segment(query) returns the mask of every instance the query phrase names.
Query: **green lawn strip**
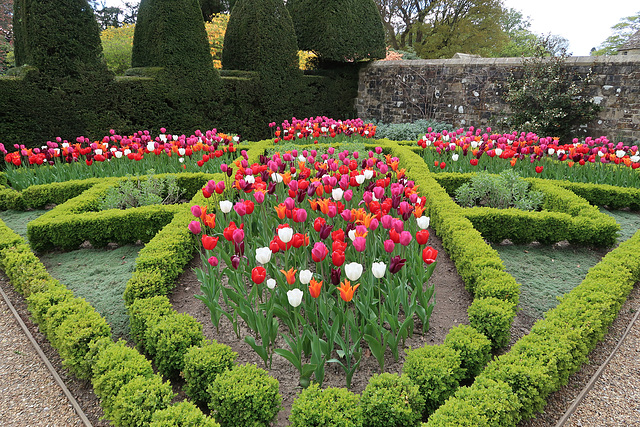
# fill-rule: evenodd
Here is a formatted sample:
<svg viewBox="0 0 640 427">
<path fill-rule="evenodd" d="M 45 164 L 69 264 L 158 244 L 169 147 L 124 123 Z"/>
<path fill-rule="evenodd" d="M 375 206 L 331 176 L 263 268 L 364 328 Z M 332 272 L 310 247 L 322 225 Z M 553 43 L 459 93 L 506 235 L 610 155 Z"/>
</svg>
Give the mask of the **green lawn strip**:
<svg viewBox="0 0 640 427">
<path fill-rule="evenodd" d="M 64 284 L 78 296 L 86 299 L 107 321 L 111 327 L 114 339 L 123 338 L 128 340 L 129 328 L 129 317 L 122 298 L 127 282 L 131 277 L 135 267 L 135 259 L 142 246 L 127 245 L 116 249 L 83 249 L 63 253 L 57 252 L 40 255 L 40 259 L 52 276 Z"/>
</svg>

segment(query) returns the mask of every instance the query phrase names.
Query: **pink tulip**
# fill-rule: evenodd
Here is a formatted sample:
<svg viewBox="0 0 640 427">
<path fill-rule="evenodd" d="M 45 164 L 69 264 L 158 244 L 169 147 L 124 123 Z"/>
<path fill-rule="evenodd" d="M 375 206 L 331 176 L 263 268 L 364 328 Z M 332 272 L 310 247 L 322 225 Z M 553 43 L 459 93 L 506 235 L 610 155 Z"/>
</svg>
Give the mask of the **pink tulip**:
<svg viewBox="0 0 640 427">
<path fill-rule="evenodd" d="M 359 236 L 354 239 L 353 244 L 355 249 L 359 252 L 363 252 L 366 248 L 366 238 L 361 236 Z"/>
<path fill-rule="evenodd" d="M 234 205 L 234 209 L 239 216 L 244 216 L 246 213 L 246 205 L 242 202 L 238 202 Z"/>
<path fill-rule="evenodd" d="M 404 229 L 404 223 L 402 220 L 398 219 L 393 219 L 392 224 L 393 228 L 399 233 L 401 233 Z"/>
<path fill-rule="evenodd" d="M 412 234 L 408 231 L 402 231 L 400 234 L 400 244 L 404 246 L 405 246 L 409 245 L 412 239 Z"/>
<path fill-rule="evenodd" d="M 379 224 L 379 222 L 377 218 L 373 218 L 370 222 L 369 228 L 371 229 L 369 230 L 375 230 L 378 228 Z"/>
<path fill-rule="evenodd" d="M 390 239 L 388 239 L 384 241 L 384 250 L 388 253 L 389 253 L 393 252 L 395 248 L 395 243 Z"/>
<path fill-rule="evenodd" d="M 307 219 L 308 215 L 306 210 L 304 209 L 299 209 L 296 211 L 297 217 L 297 222 L 305 222 Z"/>
<path fill-rule="evenodd" d="M 244 234 L 244 230 L 242 229 L 235 229 L 233 232 L 232 236 L 235 243 L 239 243 L 243 241 L 245 236 Z"/>
<path fill-rule="evenodd" d="M 191 205 L 191 210 L 192 214 L 196 217 L 200 217 L 202 214 L 201 207 L 198 205 L 193 205 L 192 207 Z"/>
<path fill-rule="evenodd" d="M 295 202 L 293 198 L 289 197 L 287 197 L 284 202 L 285 207 L 286 209 L 291 210 L 295 207 Z"/>
<path fill-rule="evenodd" d="M 383 198 L 384 196 L 385 189 L 381 187 L 376 186 L 373 190 L 373 193 L 375 197 L 379 200 Z"/>
<path fill-rule="evenodd" d="M 194 234 L 200 234 L 201 230 L 201 225 L 199 221 L 191 221 L 188 227 L 189 230 Z"/>
<path fill-rule="evenodd" d="M 265 198 L 264 192 L 260 191 L 258 191 L 254 193 L 254 197 L 257 203 L 263 203 Z"/>
<path fill-rule="evenodd" d="M 208 260 L 208 262 L 211 266 L 215 267 L 217 266 L 219 262 L 217 258 L 215 256 L 211 256 Z"/>
<path fill-rule="evenodd" d="M 351 189 L 347 189 L 349 190 L 346 190 L 343 196 L 344 199 L 348 202 L 352 200 L 353 196 L 353 192 Z"/>
<path fill-rule="evenodd" d="M 393 217 L 387 214 L 388 215 L 383 215 L 381 218 L 381 223 L 384 228 L 388 230 L 391 229 L 391 228 L 393 224 Z"/>
<path fill-rule="evenodd" d="M 336 206 L 329 206 L 328 209 L 328 214 L 327 212 L 328 217 L 333 218 L 337 215 L 337 210 Z"/>
<path fill-rule="evenodd" d="M 351 210 L 347 209 L 344 210 L 340 213 L 342 214 L 340 214 L 345 221 L 350 221 L 351 217 Z"/>
</svg>

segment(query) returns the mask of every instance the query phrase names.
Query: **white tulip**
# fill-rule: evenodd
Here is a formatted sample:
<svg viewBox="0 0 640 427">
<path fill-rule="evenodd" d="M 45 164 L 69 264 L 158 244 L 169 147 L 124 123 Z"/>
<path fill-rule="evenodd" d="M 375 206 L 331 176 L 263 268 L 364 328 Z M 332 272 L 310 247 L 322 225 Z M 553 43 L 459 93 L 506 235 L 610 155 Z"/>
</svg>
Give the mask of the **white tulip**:
<svg viewBox="0 0 640 427">
<path fill-rule="evenodd" d="M 297 288 L 294 288 L 294 289 L 287 291 L 287 295 L 289 304 L 293 307 L 297 307 L 301 304 L 303 295 L 303 291 Z"/>
<path fill-rule="evenodd" d="M 305 285 L 310 283 L 310 282 L 313 277 L 313 273 L 309 270 L 302 270 L 299 275 L 299 279 L 301 283 L 301 284 Z"/>
<path fill-rule="evenodd" d="M 276 280 L 272 278 L 268 278 L 266 282 L 268 288 L 270 289 L 274 289 L 276 285 Z"/>
<path fill-rule="evenodd" d="M 233 203 L 232 202 L 227 200 L 224 200 L 219 202 L 220 210 L 225 214 L 230 212 L 233 207 Z"/>
<path fill-rule="evenodd" d="M 382 262 L 374 262 L 372 265 L 372 272 L 375 278 L 381 278 L 385 275 L 386 269 L 386 264 Z"/>
<path fill-rule="evenodd" d="M 251 184 L 255 183 L 255 177 L 252 175 L 246 175 L 244 178 L 247 183 Z"/>
<path fill-rule="evenodd" d="M 256 249 L 256 259 L 259 263 L 264 265 L 270 261 L 272 254 L 272 250 L 268 247 L 262 247 Z"/>
<path fill-rule="evenodd" d="M 115 151 L 114 154 L 115 157 L 119 159 L 120 158 L 124 155 L 123 154 L 121 151 Z"/>
<path fill-rule="evenodd" d="M 624 150 L 616 150 L 616 155 L 618 158 L 622 158 L 626 155 L 626 151 Z"/>
<path fill-rule="evenodd" d="M 640 162 L 640 155 L 635 155 L 630 157 L 630 160 L 635 163 Z"/>
<path fill-rule="evenodd" d="M 178 153 L 180 156 L 184 156 L 186 152 L 186 149 L 184 148 L 180 148 L 178 149 Z"/>
<path fill-rule="evenodd" d="M 459 158 L 459 154 L 455 153 L 452 155 L 452 159 L 455 163 L 456 160 L 457 162 Z"/>
<path fill-rule="evenodd" d="M 304 163 L 306 162 L 306 159 L 301 153 L 298 157 L 298 161 Z"/>
<path fill-rule="evenodd" d="M 361 276 L 363 271 L 363 266 L 360 264 L 355 262 L 351 262 L 351 263 L 345 265 L 345 273 L 349 280 L 354 281 L 358 280 Z"/>
<path fill-rule="evenodd" d="M 234 142 L 238 143 L 237 142 L 240 140 L 240 137 L 236 135 L 237 136 L 235 136 L 232 138 Z"/>
<path fill-rule="evenodd" d="M 365 176 L 361 174 L 355 176 L 355 179 L 358 184 L 360 184 L 364 183 L 365 179 Z"/>
<path fill-rule="evenodd" d="M 495 154 L 498 156 L 500 156 L 502 154 L 503 150 L 499 148 L 496 148 L 495 150 Z"/>
<path fill-rule="evenodd" d="M 126 155 L 130 154 L 131 152 L 131 150 L 127 148 L 127 149 L 124 150 L 123 154 Z"/>
<path fill-rule="evenodd" d="M 94 152 L 95 155 L 101 155 L 103 154 L 103 150 L 101 149 L 95 149 Z"/>
<path fill-rule="evenodd" d="M 149 141 L 147 145 L 147 150 L 149 151 L 153 151 L 155 148 L 155 142 L 153 141 Z"/>
<path fill-rule="evenodd" d="M 272 181 L 277 183 L 281 183 L 283 180 L 283 176 L 278 173 L 272 173 L 271 176 Z"/>
<path fill-rule="evenodd" d="M 340 187 L 332 189 L 332 197 L 335 201 L 339 201 L 343 198 L 344 192 Z"/>
<path fill-rule="evenodd" d="M 368 169 L 367 169 L 363 171 L 363 172 L 365 179 L 369 180 L 370 179 L 373 177 L 373 171 Z"/>
<path fill-rule="evenodd" d="M 355 229 L 353 229 L 348 232 L 348 237 L 352 240 L 350 241 L 354 241 L 356 236 L 355 237 L 356 232 Z"/>
<path fill-rule="evenodd" d="M 551 155 L 553 155 L 555 151 L 555 149 L 553 148 L 549 148 L 548 150 L 548 154 Z"/>
<path fill-rule="evenodd" d="M 473 150 L 474 149 L 478 147 L 478 142 L 476 140 L 472 140 L 470 144 Z"/>
<path fill-rule="evenodd" d="M 183 163 L 184 162 L 184 158 L 182 157 L 180 157 L 179 160 L 180 163 Z"/>
<path fill-rule="evenodd" d="M 418 227 L 423 230 L 428 228 L 430 223 L 430 217 L 424 216 L 424 215 L 416 219 Z"/>
<path fill-rule="evenodd" d="M 278 229 L 278 236 L 282 242 L 286 244 L 287 243 L 291 241 L 293 236 L 293 229 L 290 227 L 286 227 Z"/>
</svg>

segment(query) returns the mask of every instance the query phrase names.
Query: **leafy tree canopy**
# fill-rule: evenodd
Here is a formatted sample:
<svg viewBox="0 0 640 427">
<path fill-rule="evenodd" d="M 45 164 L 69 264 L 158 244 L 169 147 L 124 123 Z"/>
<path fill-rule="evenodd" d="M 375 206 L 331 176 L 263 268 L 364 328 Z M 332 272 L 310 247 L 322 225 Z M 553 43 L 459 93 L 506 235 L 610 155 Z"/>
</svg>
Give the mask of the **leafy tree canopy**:
<svg viewBox="0 0 640 427">
<path fill-rule="evenodd" d="M 640 10 L 636 15 L 628 16 L 621 19 L 619 23 L 615 24 L 612 28 L 613 34 L 606 39 L 597 49 L 591 51 L 591 55 L 597 56 L 606 55 L 617 55 L 617 49 L 627 42 L 629 38 L 639 30 L 640 30 Z"/>
</svg>

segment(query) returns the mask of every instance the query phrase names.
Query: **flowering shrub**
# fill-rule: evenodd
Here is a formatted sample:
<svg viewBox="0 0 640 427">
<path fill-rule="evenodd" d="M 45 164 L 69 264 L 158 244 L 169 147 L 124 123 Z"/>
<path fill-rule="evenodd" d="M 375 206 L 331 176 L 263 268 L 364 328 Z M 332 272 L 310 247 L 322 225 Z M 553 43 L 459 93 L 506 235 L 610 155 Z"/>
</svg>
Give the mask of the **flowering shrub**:
<svg viewBox="0 0 640 427">
<path fill-rule="evenodd" d="M 467 130 L 461 128 L 451 132 L 445 130 L 437 132 L 431 130 L 418 140 L 417 144 L 424 149 L 423 156 L 426 163 L 432 165 L 434 171 L 465 172 L 484 170 L 493 173 L 497 173 L 505 169 L 507 162 L 523 176 L 538 176 L 554 179 L 607 184 L 619 186 L 640 187 L 640 174 L 636 171 L 640 166 L 640 151 L 637 144 L 613 143 L 604 136 L 595 139 L 588 137 L 582 142 L 575 138 L 570 144 L 562 144 L 557 138 L 541 137 L 533 133 L 517 133 L 493 134 L 490 127 L 485 129 L 471 127 Z"/>
<path fill-rule="evenodd" d="M 302 385 L 308 385 L 312 374 L 316 382 L 322 383 L 325 363 L 337 363 L 344 369 L 348 387 L 361 359 L 364 341 L 384 370 L 384 352 L 388 347 L 397 361 L 399 345 L 413 333 L 416 321 L 426 330 L 433 305 L 433 286 L 423 288 L 436 265 L 437 250 L 427 246 L 429 218 L 424 215 L 425 201 L 419 197 L 417 186 L 406 178 L 397 158 L 382 155 L 379 147 L 363 156 L 358 152 L 328 150 L 321 156 L 314 150 L 293 151 L 261 157 L 259 162 L 249 165 L 246 153 L 232 165 L 223 164 L 220 169 L 227 175 L 224 181 L 210 181 L 202 190 L 204 197 L 224 193 L 228 188 L 237 195 L 237 199 L 220 201 L 218 214 L 211 212 L 211 206 L 192 205 L 193 220 L 188 228 L 199 237 L 205 269 L 198 272 L 204 295 L 200 296 L 210 310 L 213 323 L 217 327 L 222 315 L 232 322 L 237 334 L 239 317 L 254 332 L 244 339 L 269 366 L 273 353 L 283 356 L 299 370 Z M 287 329 L 283 336 L 289 349 L 275 347 L 281 324 Z M 228 307 L 226 312 L 219 302 L 221 294 Z M 228 277 L 228 285 L 221 282 L 220 277 Z M 312 356 L 307 364 L 302 354 Z"/>
</svg>

